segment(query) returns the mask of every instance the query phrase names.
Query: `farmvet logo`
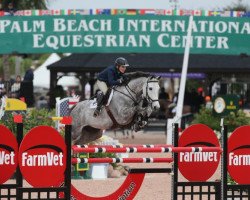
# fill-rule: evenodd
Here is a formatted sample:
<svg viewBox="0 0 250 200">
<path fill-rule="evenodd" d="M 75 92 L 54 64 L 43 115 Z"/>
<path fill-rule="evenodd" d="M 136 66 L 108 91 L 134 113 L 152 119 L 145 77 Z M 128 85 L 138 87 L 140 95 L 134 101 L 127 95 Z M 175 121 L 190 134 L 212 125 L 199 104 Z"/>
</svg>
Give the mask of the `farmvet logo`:
<svg viewBox="0 0 250 200">
<path fill-rule="evenodd" d="M 249 174 L 250 166 L 250 134 L 249 136 L 250 127 L 249 125 L 245 125 L 238 128 L 234 130 L 228 139 L 228 151 L 227 156 L 228 160 L 227 161 L 228 171 L 233 180 L 239 184 L 250 184 L 250 172 Z"/>
<path fill-rule="evenodd" d="M 9 129 L 2 125 L 0 125 L 0 184 L 2 184 L 4 183 L 11 178 L 15 171 L 18 164 L 17 153 L 18 155 L 18 144 L 16 138 L 12 132 Z"/>
<path fill-rule="evenodd" d="M 20 165 L 20 169 L 23 176 L 27 182 L 31 185 L 35 187 L 45 187 L 58 186 L 62 182 L 64 178 L 64 174 L 66 167 L 66 145 L 63 137 L 53 128 L 49 126 L 37 126 L 29 131 L 25 136 L 20 145 L 19 150 L 19 154 L 18 158 Z"/>
<path fill-rule="evenodd" d="M 180 156 L 179 158 L 180 162 L 218 162 L 217 152 L 180 152 Z M 201 146 L 211 147 L 215 147 L 215 145 L 211 143 L 205 142 L 195 142 L 193 143 L 187 144 L 186 147 Z"/>
<path fill-rule="evenodd" d="M 243 155 L 239 154 L 239 155 L 234 153 L 234 151 L 248 149 L 248 150 L 250 149 L 250 145 L 242 145 L 244 146 L 240 146 L 232 150 L 229 154 L 229 166 L 250 166 L 250 155 L 248 154 Z"/>
<path fill-rule="evenodd" d="M 0 150 L 0 165 L 15 165 L 15 161 L 14 156 L 15 158 L 15 153 L 13 152 L 15 152 L 13 148 L 7 145 L 1 144 L 0 145 L 0 149 L 1 149 L 5 150 L 3 151 Z M 9 152 L 11 153 L 6 153 Z"/>
<path fill-rule="evenodd" d="M 22 153 L 22 166 L 29 166 L 33 167 L 38 166 L 63 166 L 63 151 L 59 147 L 52 145 L 47 145 L 44 144 L 40 145 L 34 146 L 26 150 Z M 55 150 L 53 151 L 48 151 L 44 153 L 42 153 L 39 151 L 40 153 L 38 154 L 33 154 L 35 153 L 29 154 L 30 149 L 31 150 L 42 149 L 40 148 Z"/>
<path fill-rule="evenodd" d="M 213 175 L 217 168 L 219 164 L 220 156 L 220 152 L 201 152 L 202 148 L 207 147 L 219 147 L 220 145 L 219 141 L 213 130 L 207 126 L 202 124 L 196 124 L 192 125 L 185 129 L 179 139 L 179 147 L 192 147 L 192 152 L 182 152 L 178 154 L 178 159 L 179 169 L 181 173 L 187 180 L 192 181 L 206 181 Z"/>
</svg>

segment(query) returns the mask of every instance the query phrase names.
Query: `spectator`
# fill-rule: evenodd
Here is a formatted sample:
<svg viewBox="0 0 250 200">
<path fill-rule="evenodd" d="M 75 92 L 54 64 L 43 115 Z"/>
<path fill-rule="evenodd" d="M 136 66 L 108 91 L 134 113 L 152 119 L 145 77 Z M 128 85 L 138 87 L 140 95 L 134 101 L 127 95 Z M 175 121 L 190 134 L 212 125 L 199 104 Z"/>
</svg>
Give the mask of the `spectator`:
<svg viewBox="0 0 250 200">
<path fill-rule="evenodd" d="M 0 98 L 6 94 L 6 91 L 5 84 L 2 77 L 0 75 Z"/>
<path fill-rule="evenodd" d="M 37 102 L 37 109 L 48 108 L 48 102 L 45 98 L 44 96 L 41 96 Z"/>
<path fill-rule="evenodd" d="M 211 100 L 211 97 L 210 96 L 206 96 L 205 99 L 206 102 L 205 107 L 208 109 L 212 109 L 213 108 L 213 104 Z"/>
<path fill-rule="evenodd" d="M 199 87 L 201 88 L 198 88 L 198 95 L 197 100 L 198 106 L 197 104 L 198 108 L 198 112 L 202 105 L 205 105 L 205 99 L 203 95 L 203 88 Z"/>
<path fill-rule="evenodd" d="M 193 88 L 192 87 L 190 94 L 189 92 L 187 96 L 185 96 L 186 101 L 187 99 L 188 105 L 192 106 L 191 107 L 191 112 L 193 113 L 197 113 L 199 109 L 199 96 L 197 91 Z"/>
<path fill-rule="evenodd" d="M 33 72 L 35 68 L 34 66 L 31 66 L 26 72 L 24 76 L 24 80 L 22 81 L 27 82 L 33 82 L 34 77 L 34 73 Z"/>
<path fill-rule="evenodd" d="M 33 107 L 34 103 L 33 83 L 34 75 L 33 70 L 34 72 L 35 67 L 33 66 L 31 66 L 25 73 L 23 81 L 21 86 L 21 90 L 20 95 L 25 98 L 26 102 L 28 107 Z"/>
<path fill-rule="evenodd" d="M 49 91 L 47 95 L 50 97 L 49 106 L 49 108 L 54 108 L 56 103 L 56 98 L 60 97 L 60 99 L 62 99 L 66 97 L 67 95 L 62 86 L 60 85 L 56 85 L 56 86 L 53 91 Z"/>
<path fill-rule="evenodd" d="M 168 93 L 165 92 L 165 88 L 163 87 L 162 87 L 159 94 L 159 98 L 160 108 L 158 116 L 158 118 L 163 119 L 167 117 L 167 113 L 169 102 L 169 98 Z"/>
<path fill-rule="evenodd" d="M 17 11 L 14 7 L 13 3 L 10 2 L 8 5 L 7 9 L 5 9 L 5 12 L 9 13 L 9 15 L 13 16 L 16 11 Z"/>
<path fill-rule="evenodd" d="M 4 16 L 4 11 L 3 10 L 2 3 L 0 1 L 0 16 Z"/>
<path fill-rule="evenodd" d="M 169 100 L 169 97 L 168 93 L 165 92 L 165 88 L 163 87 L 162 86 L 159 94 L 159 99 L 165 100 Z"/>
<path fill-rule="evenodd" d="M 17 74 L 15 82 L 12 84 L 11 89 L 11 97 L 14 98 L 19 98 L 20 96 L 21 81 L 21 77 L 22 76 L 18 75 Z"/>
<path fill-rule="evenodd" d="M 178 101 L 179 89 L 178 92 L 175 93 L 172 100 L 172 104 L 171 102 L 168 106 L 168 110 L 169 114 L 168 114 L 170 118 L 174 117 L 176 113 L 176 108 Z"/>
</svg>

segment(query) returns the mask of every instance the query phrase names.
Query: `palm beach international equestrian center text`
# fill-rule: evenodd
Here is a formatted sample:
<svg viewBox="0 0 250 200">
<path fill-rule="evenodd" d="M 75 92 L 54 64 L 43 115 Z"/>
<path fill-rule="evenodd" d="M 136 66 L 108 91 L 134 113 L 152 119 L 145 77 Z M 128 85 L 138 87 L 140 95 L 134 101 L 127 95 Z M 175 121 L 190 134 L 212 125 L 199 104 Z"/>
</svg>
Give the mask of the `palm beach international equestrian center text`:
<svg viewBox="0 0 250 200">
<path fill-rule="evenodd" d="M 21 51 L 17 48 L 24 48 L 23 43 L 25 43 L 25 50 L 27 53 L 32 51 L 39 52 L 58 50 L 63 52 L 72 51 L 77 52 L 85 49 L 90 52 L 96 52 L 102 48 L 106 48 L 108 52 L 116 48 L 120 51 L 137 50 L 135 51 L 148 52 L 153 50 L 156 52 L 162 52 L 174 51 L 178 52 L 183 51 L 187 39 L 186 32 L 188 25 L 188 16 L 156 16 L 152 17 L 144 16 L 128 16 L 124 17 L 102 16 L 86 16 L 82 17 L 62 16 L 49 16 L 19 17 L 13 16 L 13 18 L 7 18 L 0 21 L 0 33 L 3 39 L 0 39 L 0 45 L 5 43 L 4 38 L 8 37 L 16 44 L 17 52 Z M 236 42 L 242 43 L 241 48 L 244 48 L 244 43 L 242 40 L 242 36 L 250 37 L 250 23 L 246 19 L 238 18 L 215 18 L 195 17 L 193 24 L 193 35 L 191 39 L 191 47 L 195 51 L 201 51 L 204 49 L 214 51 L 218 53 L 222 50 L 231 54 L 233 50 L 230 49 L 235 46 Z M 19 37 L 14 37 L 21 33 L 23 37 L 21 42 Z M 8 49 L 1 49 L 7 54 Z"/>
</svg>

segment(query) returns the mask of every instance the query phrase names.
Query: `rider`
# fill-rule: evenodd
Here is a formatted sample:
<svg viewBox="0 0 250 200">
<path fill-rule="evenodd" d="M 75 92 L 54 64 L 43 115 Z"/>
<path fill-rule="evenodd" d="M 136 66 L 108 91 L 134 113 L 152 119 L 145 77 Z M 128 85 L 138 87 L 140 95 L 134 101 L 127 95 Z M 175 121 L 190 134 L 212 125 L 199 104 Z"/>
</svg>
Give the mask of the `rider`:
<svg viewBox="0 0 250 200">
<path fill-rule="evenodd" d="M 123 74 L 125 73 L 126 69 L 129 65 L 127 60 L 126 59 L 122 57 L 118 57 L 115 61 L 114 65 L 108 67 L 101 72 L 99 74 L 97 78 L 97 84 L 98 88 L 102 91 L 97 94 L 97 107 L 95 111 L 94 112 L 94 117 L 96 117 L 100 114 L 101 108 L 104 103 L 106 99 L 106 95 L 109 87 L 117 85 L 121 85 L 124 81 Z"/>
</svg>

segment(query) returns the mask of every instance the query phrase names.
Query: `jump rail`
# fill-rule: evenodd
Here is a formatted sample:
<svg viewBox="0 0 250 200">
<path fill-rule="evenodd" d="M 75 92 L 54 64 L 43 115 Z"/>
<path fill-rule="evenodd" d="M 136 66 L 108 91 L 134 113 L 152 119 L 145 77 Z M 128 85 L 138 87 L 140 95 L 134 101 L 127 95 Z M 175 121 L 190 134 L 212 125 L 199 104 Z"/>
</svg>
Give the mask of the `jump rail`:
<svg viewBox="0 0 250 200">
<path fill-rule="evenodd" d="M 87 163 L 169 163 L 173 162 L 173 158 L 72 158 L 71 161 L 72 164 Z"/>
<path fill-rule="evenodd" d="M 124 148 L 131 147 L 136 148 L 140 147 L 149 148 L 162 147 L 166 148 L 168 147 L 172 147 L 172 145 L 160 144 L 133 144 L 129 145 L 129 144 L 124 145 L 122 144 L 118 144 L 120 145 L 74 145 L 73 144 L 72 149 L 79 148 L 88 148 L 103 147 L 105 146 L 105 148 Z"/>
<path fill-rule="evenodd" d="M 121 147 L 121 148 L 101 146 L 102 147 L 92 147 L 82 148 L 74 147 L 72 148 L 73 152 L 78 153 L 105 153 L 103 152 L 110 153 L 166 153 L 173 152 L 177 153 L 182 152 L 222 152 L 222 149 L 217 147 L 154 147 L 150 148 L 140 147 Z"/>
</svg>

